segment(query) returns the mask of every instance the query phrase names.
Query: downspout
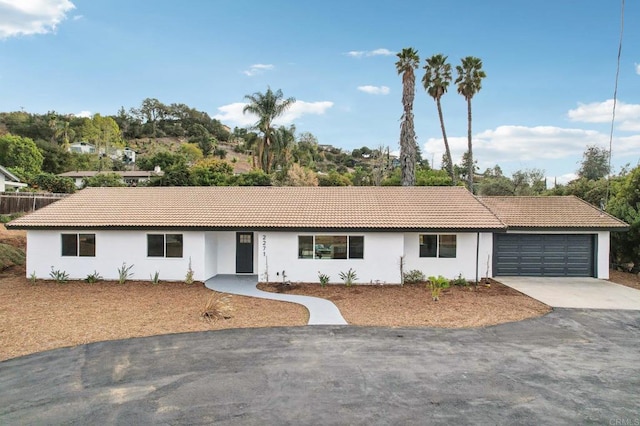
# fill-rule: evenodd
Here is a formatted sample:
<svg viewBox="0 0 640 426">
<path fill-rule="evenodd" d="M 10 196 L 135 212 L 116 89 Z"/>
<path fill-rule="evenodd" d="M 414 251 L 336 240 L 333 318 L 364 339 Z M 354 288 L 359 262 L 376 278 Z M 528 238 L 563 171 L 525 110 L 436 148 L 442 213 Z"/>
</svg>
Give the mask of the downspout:
<svg viewBox="0 0 640 426">
<path fill-rule="evenodd" d="M 475 272 L 475 280 L 476 286 L 477 288 L 479 277 L 479 250 L 479 235 L 480 235 L 479 231 L 477 231 L 476 236 L 476 256 L 475 267 L 476 265 Z"/>
</svg>

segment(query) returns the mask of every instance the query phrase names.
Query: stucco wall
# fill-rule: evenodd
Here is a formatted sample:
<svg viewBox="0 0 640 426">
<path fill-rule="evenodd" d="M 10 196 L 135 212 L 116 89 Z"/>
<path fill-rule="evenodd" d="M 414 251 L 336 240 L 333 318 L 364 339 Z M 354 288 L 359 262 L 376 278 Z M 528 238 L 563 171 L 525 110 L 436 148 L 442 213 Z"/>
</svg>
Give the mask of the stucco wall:
<svg viewBox="0 0 640 426">
<path fill-rule="evenodd" d="M 436 276 L 441 275 L 447 278 L 452 279 L 461 275 L 468 280 L 476 280 L 476 233 L 456 233 L 457 248 L 455 258 L 423 258 L 419 257 L 419 236 L 423 234 L 434 234 L 426 232 L 424 233 L 410 233 L 404 234 L 405 265 L 405 271 L 420 270 L 427 276 Z M 478 279 L 487 276 L 487 259 L 489 255 L 489 268 L 488 275 L 492 276 L 491 266 L 492 262 L 491 258 L 493 242 L 491 233 L 479 233 L 478 270 Z M 447 232 L 442 235 L 452 235 Z"/>
<path fill-rule="evenodd" d="M 259 277 L 261 281 L 265 281 L 267 268 L 270 281 L 282 281 L 282 271 L 285 271 L 286 279 L 293 282 L 318 282 L 318 272 L 329 275 L 331 283 L 342 283 L 339 277 L 339 272 L 346 272 L 351 268 L 355 271 L 358 278 L 357 284 L 380 283 L 400 283 L 399 261 L 403 253 L 403 235 L 391 233 L 299 233 L 270 232 L 258 233 L 257 239 L 258 247 Z M 298 259 L 298 235 L 364 235 L 364 259 Z"/>
<path fill-rule="evenodd" d="M 83 279 L 96 270 L 104 279 L 113 280 L 118 278 L 118 269 L 124 261 L 128 265 L 134 265 L 131 271 L 134 276 L 130 279 L 147 280 L 157 271 L 161 280 L 183 281 L 188 269 L 190 256 L 195 280 L 204 280 L 204 261 L 205 245 L 204 232 L 169 232 L 183 234 L 183 258 L 147 257 L 147 233 L 163 233 L 152 231 L 148 232 L 138 231 L 71 231 L 29 230 L 27 234 L 27 262 L 26 273 L 29 277 L 34 271 L 38 279 L 49 279 L 51 268 L 67 272 L 71 279 Z M 91 233 L 96 235 L 96 257 L 61 256 L 61 233 Z"/>
</svg>

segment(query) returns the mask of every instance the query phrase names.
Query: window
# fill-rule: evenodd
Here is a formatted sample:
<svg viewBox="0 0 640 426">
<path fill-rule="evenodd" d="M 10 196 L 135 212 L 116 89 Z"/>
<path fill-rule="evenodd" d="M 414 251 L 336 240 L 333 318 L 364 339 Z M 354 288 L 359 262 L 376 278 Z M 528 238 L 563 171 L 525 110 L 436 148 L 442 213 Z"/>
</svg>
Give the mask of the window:
<svg viewBox="0 0 640 426">
<path fill-rule="evenodd" d="M 457 239 L 456 235 L 434 235 L 427 234 L 419 236 L 419 257 L 426 257 L 456 258 Z"/>
<path fill-rule="evenodd" d="M 315 236 L 298 236 L 298 259 L 363 259 L 364 251 L 364 236 L 329 235 L 319 235 Z"/>
<path fill-rule="evenodd" d="M 95 257 L 95 234 L 61 234 L 62 257 L 63 256 Z"/>
<path fill-rule="evenodd" d="M 183 257 L 183 234 L 148 234 L 147 239 L 148 257 L 158 257 L 181 258 Z"/>
<path fill-rule="evenodd" d="M 349 236 L 349 258 L 354 259 L 363 259 L 364 251 L 364 236 Z"/>
<path fill-rule="evenodd" d="M 252 242 L 252 235 L 250 234 L 240 234 L 239 237 L 239 243 L 242 244 L 251 244 Z"/>
</svg>

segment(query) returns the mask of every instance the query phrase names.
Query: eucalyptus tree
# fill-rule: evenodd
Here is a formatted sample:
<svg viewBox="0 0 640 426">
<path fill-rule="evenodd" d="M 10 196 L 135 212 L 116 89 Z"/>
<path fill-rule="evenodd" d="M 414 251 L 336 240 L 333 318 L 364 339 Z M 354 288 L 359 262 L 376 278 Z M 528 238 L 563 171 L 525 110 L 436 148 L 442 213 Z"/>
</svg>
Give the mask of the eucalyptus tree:
<svg viewBox="0 0 640 426">
<path fill-rule="evenodd" d="M 435 100 L 445 147 L 445 151 L 447 160 L 446 167 L 454 185 L 456 185 L 456 181 L 450 149 L 445 128 L 441 104 L 441 98 L 447 91 L 452 78 L 452 70 L 451 66 L 447 61 L 447 56 L 440 54 L 436 54 L 431 57 L 426 59 L 425 72 L 422 81 L 424 87 L 428 94 Z"/>
<path fill-rule="evenodd" d="M 251 113 L 259 117 L 254 127 L 262 133 L 262 139 L 258 141 L 256 154 L 260 168 L 266 173 L 270 173 L 272 154 L 270 153 L 274 130 L 272 127 L 273 121 L 280 116 L 295 103 L 295 98 L 292 97 L 285 99 L 281 90 L 273 91 L 269 86 L 265 93 L 257 92 L 251 95 L 246 95 L 245 98 L 248 102 L 243 109 L 243 113 Z"/>
<path fill-rule="evenodd" d="M 456 66 L 458 76 L 455 82 L 459 94 L 463 96 L 467 102 L 468 129 L 467 133 L 468 145 L 468 154 L 469 158 L 468 165 L 468 189 L 473 193 L 473 176 L 474 178 L 473 167 L 472 126 L 472 114 L 471 99 L 481 90 L 482 79 L 486 78 L 486 74 L 482 69 L 482 60 L 476 57 L 470 56 L 461 59 L 461 65 Z"/>
<path fill-rule="evenodd" d="M 403 91 L 402 97 L 403 109 L 403 114 L 401 120 L 400 145 L 401 182 L 403 186 L 411 186 L 415 185 L 415 169 L 417 148 L 413 116 L 413 104 L 415 96 L 415 77 L 414 70 L 418 68 L 419 64 L 419 59 L 418 52 L 412 48 L 405 48 L 397 54 L 398 60 L 395 65 L 399 75 L 402 75 Z"/>
</svg>

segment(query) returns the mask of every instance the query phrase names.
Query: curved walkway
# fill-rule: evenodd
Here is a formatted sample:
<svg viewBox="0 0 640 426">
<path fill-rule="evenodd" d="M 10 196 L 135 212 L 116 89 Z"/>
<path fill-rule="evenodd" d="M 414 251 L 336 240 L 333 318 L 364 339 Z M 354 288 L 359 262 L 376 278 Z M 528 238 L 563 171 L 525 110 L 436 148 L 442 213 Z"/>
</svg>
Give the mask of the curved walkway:
<svg viewBox="0 0 640 426">
<path fill-rule="evenodd" d="M 347 325 L 346 320 L 342 316 L 335 304 L 328 300 L 320 298 L 314 297 L 266 292 L 256 288 L 258 281 L 257 275 L 217 275 L 205 282 L 205 286 L 210 289 L 221 292 L 245 296 L 296 303 L 305 306 L 309 313 L 309 318 L 308 325 Z"/>
</svg>

